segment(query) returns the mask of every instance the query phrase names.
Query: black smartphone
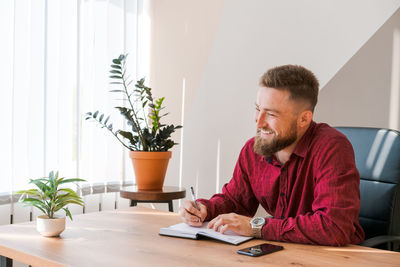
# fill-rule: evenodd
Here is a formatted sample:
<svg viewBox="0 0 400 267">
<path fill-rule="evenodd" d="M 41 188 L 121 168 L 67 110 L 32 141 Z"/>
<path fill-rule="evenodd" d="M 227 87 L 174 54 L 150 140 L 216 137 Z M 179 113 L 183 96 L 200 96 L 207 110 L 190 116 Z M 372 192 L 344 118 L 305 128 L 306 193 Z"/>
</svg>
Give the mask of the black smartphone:
<svg viewBox="0 0 400 267">
<path fill-rule="evenodd" d="M 279 246 L 271 244 L 265 243 L 258 245 L 247 248 L 241 249 L 236 252 L 239 254 L 241 254 L 250 256 L 255 257 L 267 254 L 278 251 L 283 249 L 283 246 Z"/>
</svg>

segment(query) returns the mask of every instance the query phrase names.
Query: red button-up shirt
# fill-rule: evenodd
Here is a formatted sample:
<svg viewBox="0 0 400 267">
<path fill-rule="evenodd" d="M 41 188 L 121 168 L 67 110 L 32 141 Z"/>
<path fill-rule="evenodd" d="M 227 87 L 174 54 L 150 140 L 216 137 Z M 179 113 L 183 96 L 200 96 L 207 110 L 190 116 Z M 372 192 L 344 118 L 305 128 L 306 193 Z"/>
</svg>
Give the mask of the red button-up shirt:
<svg viewBox="0 0 400 267">
<path fill-rule="evenodd" d="M 231 180 L 223 186 L 223 193 L 214 195 L 210 200 L 200 199 L 199 201 L 207 206 L 207 221 L 221 214 L 233 212 L 243 215 L 253 217 L 259 204 L 274 218 L 267 218 L 262 231 L 263 239 L 269 240 L 337 246 L 348 244 L 357 244 L 364 239 L 364 233 L 359 223 L 360 197 L 359 189 L 360 177 L 355 165 L 354 154 L 351 144 L 344 135 L 326 124 L 317 124 L 313 121 L 297 145 L 287 162 L 282 166 L 272 157 L 268 159 L 253 152 L 254 138 L 250 139 L 242 149 Z"/>
</svg>

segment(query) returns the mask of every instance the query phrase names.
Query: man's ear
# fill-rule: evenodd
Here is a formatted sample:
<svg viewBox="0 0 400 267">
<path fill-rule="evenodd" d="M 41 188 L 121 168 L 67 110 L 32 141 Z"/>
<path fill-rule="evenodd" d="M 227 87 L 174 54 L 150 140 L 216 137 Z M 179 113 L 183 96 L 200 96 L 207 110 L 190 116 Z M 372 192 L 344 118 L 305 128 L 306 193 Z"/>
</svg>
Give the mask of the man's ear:
<svg viewBox="0 0 400 267">
<path fill-rule="evenodd" d="M 303 128 L 304 127 L 308 126 L 311 122 L 313 118 L 313 113 L 309 110 L 304 110 L 300 115 L 298 121 L 298 125 Z"/>
</svg>

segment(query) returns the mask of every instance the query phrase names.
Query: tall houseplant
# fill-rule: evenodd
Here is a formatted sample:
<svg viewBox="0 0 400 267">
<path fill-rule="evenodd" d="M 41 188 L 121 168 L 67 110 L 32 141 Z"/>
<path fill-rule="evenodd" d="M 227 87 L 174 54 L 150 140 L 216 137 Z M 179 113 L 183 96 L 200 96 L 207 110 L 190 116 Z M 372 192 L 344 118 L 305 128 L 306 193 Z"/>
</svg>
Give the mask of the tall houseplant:
<svg viewBox="0 0 400 267">
<path fill-rule="evenodd" d="M 62 209 L 68 217 L 72 220 L 72 216 L 67 206 L 69 204 L 74 204 L 84 206 L 82 199 L 75 191 L 69 188 L 60 188 L 59 185 L 84 181 L 84 179 L 59 177 L 58 171 L 55 173 L 51 171 L 48 177 L 44 177 L 36 179 L 31 179 L 30 183 L 35 185 L 37 188 L 19 191 L 15 194 L 22 194 L 20 200 L 23 203 L 28 206 L 32 206 L 38 208 L 44 215 L 37 216 L 37 229 L 43 236 L 58 236 L 65 228 L 65 216 L 63 217 L 56 216 L 56 212 Z"/>
<path fill-rule="evenodd" d="M 127 124 L 127 130 L 114 129 L 113 125 L 109 122 L 110 116 L 106 116 L 98 111 L 86 113 L 86 120 L 94 120 L 103 128 L 107 130 L 125 147 L 130 150 L 129 154 L 133 164 L 138 188 L 144 190 L 158 190 L 162 188 L 169 159 L 171 155 L 170 149 L 176 144 L 171 138 L 171 133 L 183 126 L 166 125 L 161 123 L 161 118 L 165 117 L 168 113 L 162 114 L 164 97 L 154 99 L 152 93 L 151 88 L 146 86 L 144 77 L 137 81 L 133 88 L 131 85 L 132 81 L 127 73 L 126 58 L 127 54 L 121 54 L 118 58 L 113 59 L 110 72 L 111 84 L 118 86 L 118 89 L 114 89 L 109 92 L 122 94 L 126 105 L 115 107 L 123 117 Z"/>
</svg>

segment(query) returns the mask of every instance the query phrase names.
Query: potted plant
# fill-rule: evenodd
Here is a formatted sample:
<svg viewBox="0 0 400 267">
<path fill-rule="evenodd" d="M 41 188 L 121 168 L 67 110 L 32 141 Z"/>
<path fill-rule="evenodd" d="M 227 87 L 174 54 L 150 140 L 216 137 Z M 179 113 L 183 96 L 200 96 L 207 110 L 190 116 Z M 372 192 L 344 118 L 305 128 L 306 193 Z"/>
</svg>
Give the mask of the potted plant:
<svg viewBox="0 0 400 267">
<path fill-rule="evenodd" d="M 109 92 L 122 94 L 126 105 L 115 107 L 123 117 L 127 124 L 127 130 L 114 130 L 113 125 L 109 121 L 110 116 L 106 116 L 98 111 L 86 113 L 86 120 L 94 120 L 103 128 L 107 130 L 125 147 L 130 150 L 129 155 L 132 160 L 138 189 L 143 190 L 158 190 L 162 189 L 169 159 L 171 158 L 171 152 L 167 151 L 176 144 L 170 137 L 175 130 L 183 126 L 165 125 L 160 122 L 161 118 L 169 114 L 168 113 L 162 114 L 164 97 L 154 99 L 152 93 L 151 89 L 144 84 L 145 78 L 138 80 L 133 88 L 130 86 L 132 82 L 127 74 L 126 62 L 127 54 L 122 54 L 117 58 L 112 60 L 110 76 L 113 80 L 112 84 L 119 86 L 119 89 L 114 89 Z"/>
<path fill-rule="evenodd" d="M 58 172 L 54 173 L 52 170 L 47 177 L 30 180 L 30 183 L 35 185 L 38 189 L 31 189 L 18 191 L 16 194 L 22 194 L 19 201 L 26 205 L 35 207 L 44 213 L 44 214 L 37 217 L 37 229 L 40 234 L 47 237 L 58 236 L 65 230 L 65 216 L 57 216 L 55 213 L 60 210 L 63 209 L 68 217 L 72 220 L 72 216 L 67 206 L 65 205 L 72 204 L 83 206 L 85 206 L 80 196 L 73 190 L 69 188 L 59 188 L 60 184 L 64 184 L 85 181 L 84 179 L 74 178 L 67 179 L 64 177 L 59 177 Z"/>
</svg>

